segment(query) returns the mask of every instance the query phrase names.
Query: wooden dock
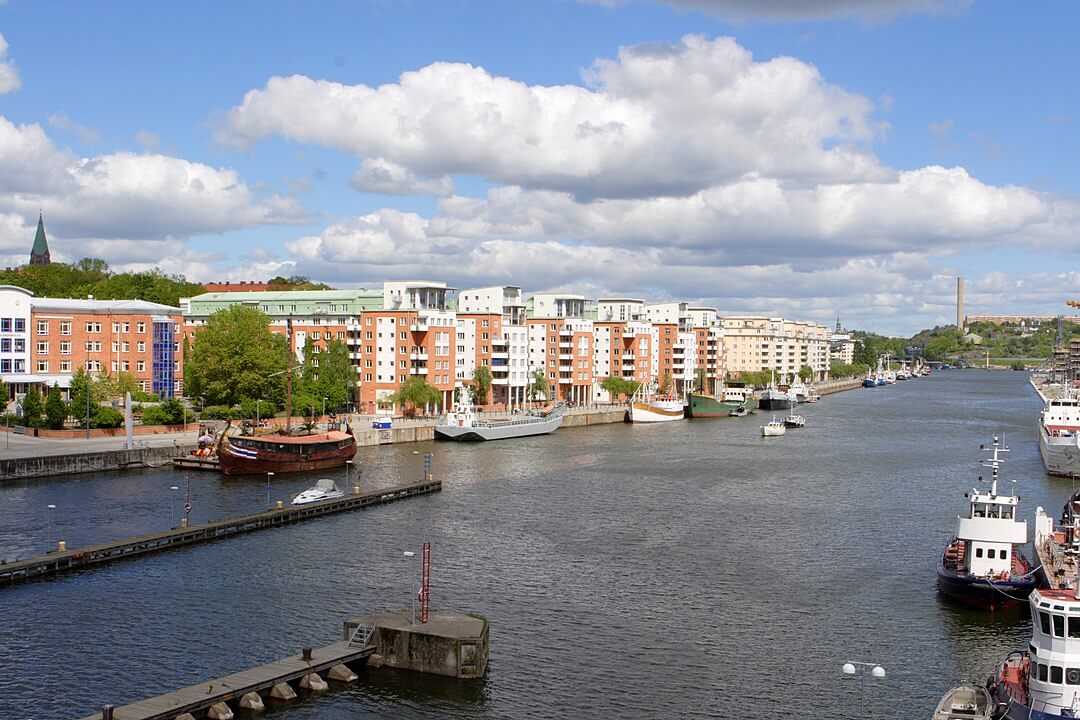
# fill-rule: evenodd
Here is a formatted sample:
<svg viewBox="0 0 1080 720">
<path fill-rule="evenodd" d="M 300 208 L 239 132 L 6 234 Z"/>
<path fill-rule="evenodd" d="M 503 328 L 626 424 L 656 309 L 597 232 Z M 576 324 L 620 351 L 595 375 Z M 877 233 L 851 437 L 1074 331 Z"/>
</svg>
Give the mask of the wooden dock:
<svg viewBox="0 0 1080 720">
<path fill-rule="evenodd" d="M 440 491 L 442 487 L 442 480 L 429 480 L 422 482 L 298 506 L 286 505 L 282 508 L 195 525 L 183 526 L 160 532 L 78 548 L 50 552 L 46 555 L 0 564 L 0 588 L 29 580 L 49 578 L 66 572 L 91 568 L 106 563 L 150 553 L 219 539 L 254 531 L 298 522 L 338 513 L 362 509 Z"/>
<path fill-rule="evenodd" d="M 333 668 L 362 662 L 375 652 L 375 647 L 369 643 L 370 635 L 360 641 L 341 641 L 325 647 L 311 650 L 254 668 L 187 687 L 155 697 L 107 710 L 90 716 L 84 720 L 101 720 L 110 717 L 114 720 L 174 720 L 187 712 L 193 717 L 205 717 L 216 706 L 234 704 L 251 693 L 258 694 L 260 702 L 265 698 L 286 700 L 296 696 L 292 684 L 284 694 L 278 686 L 289 683 L 304 686 L 303 680 L 313 673 L 320 675 Z M 338 680 L 341 676 L 331 670 L 329 680 Z M 278 695 L 271 695 L 277 689 Z"/>
<path fill-rule="evenodd" d="M 195 469 L 217 471 L 220 469 L 220 461 L 216 456 L 210 457 L 202 457 L 189 455 L 172 458 L 172 467 L 184 469 Z"/>
</svg>

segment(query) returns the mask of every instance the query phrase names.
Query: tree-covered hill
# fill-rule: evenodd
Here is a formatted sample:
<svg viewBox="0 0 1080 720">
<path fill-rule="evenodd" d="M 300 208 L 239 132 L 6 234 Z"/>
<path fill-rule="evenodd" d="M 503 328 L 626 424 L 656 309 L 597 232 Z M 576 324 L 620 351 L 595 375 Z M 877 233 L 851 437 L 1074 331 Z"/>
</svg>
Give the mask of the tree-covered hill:
<svg viewBox="0 0 1080 720">
<path fill-rule="evenodd" d="M 72 265 L 56 263 L 23 267 L 0 271 L 0 284 L 26 288 L 40 297 L 75 298 L 83 299 L 91 295 L 98 300 L 136 299 L 173 306 L 177 306 L 181 297 L 190 297 L 205 292 L 200 284 L 189 282 L 183 275 L 168 275 L 156 269 L 142 272 L 113 272 L 103 259 L 85 258 Z"/>
</svg>

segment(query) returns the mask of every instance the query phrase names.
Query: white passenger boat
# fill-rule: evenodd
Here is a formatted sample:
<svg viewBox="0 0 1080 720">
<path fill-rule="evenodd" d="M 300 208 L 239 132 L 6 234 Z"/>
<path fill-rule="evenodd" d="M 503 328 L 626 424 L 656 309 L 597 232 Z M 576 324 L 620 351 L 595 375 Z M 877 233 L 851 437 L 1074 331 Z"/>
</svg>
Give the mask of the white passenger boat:
<svg viewBox="0 0 1080 720">
<path fill-rule="evenodd" d="M 477 416 L 471 403 L 463 402 L 458 404 L 454 412 L 447 414 L 434 429 L 436 437 L 449 440 L 468 441 L 488 441 L 549 434 L 561 426 L 567 407 L 563 404 L 557 405 L 546 414 L 538 411 L 513 413 L 505 417 L 490 419 L 482 419 Z"/>
<path fill-rule="evenodd" d="M 317 481 L 316 485 L 296 495 L 292 501 L 292 505 L 301 505 L 313 503 L 321 501 L 343 497 L 345 493 L 337 487 L 332 480 L 323 478 Z"/>
<path fill-rule="evenodd" d="M 1057 397 L 1051 396 L 1047 399 L 1039 421 L 1039 449 L 1046 470 L 1049 474 L 1070 477 L 1080 477 L 1080 400 L 1075 391 L 1066 390 L 1063 395 Z"/>
<path fill-rule="evenodd" d="M 632 397 L 628 411 L 630 422 L 635 423 L 655 423 L 682 420 L 685 416 L 685 407 L 683 398 L 679 396 L 655 394 L 654 383 L 642 383 Z"/>
<path fill-rule="evenodd" d="M 788 388 L 788 394 L 792 401 L 798 403 L 803 403 L 808 401 L 810 394 L 810 390 L 805 384 L 800 381 L 797 381 Z"/>
<path fill-rule="evenodd" d="M 785 435 L 786 431 L 785 423 L 774 419 L 765 425 L 761 426 L 762 437 L 773 437 Z"/>
</svg>

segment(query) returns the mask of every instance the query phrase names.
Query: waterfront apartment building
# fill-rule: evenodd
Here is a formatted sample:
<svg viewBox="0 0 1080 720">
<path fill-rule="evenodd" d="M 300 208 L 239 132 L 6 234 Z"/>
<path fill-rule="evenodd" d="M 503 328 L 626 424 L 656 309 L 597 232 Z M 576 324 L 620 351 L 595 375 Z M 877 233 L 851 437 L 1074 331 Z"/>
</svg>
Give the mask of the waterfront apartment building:
<svg viewBox="0 0 1080 720">
<path fill-rule="evenodd" d="M 813 380 L 828 379 L 829 357 L 828 329 L 823 325 L 811 322 L 793 321 L 774 317 L 738 315 L 722 318 L 727 372 L 737 378 L 740 373 L 775 370 L 777 382 L 792 382 L 798 378 L 801 367 L 810 366 Z"/>
<path fill-rule="evenodd" d="M 125 373 L 133 376 L 143 391 L 165 397 L 183 394 L 183 356 L 180 340 L 183 319 L 180 308 L 136 300 L 73 299 L 38 297 L 23 288 L 3 285 L 0 289 L 0 377 L 7 389 L 7 401 L 20 397 L 34 384 L 43 392 L 55 385 L 68 394 L 74 372 L 82 368 L 97 376 Z"/>
<path fill-rule="evenodd" d="M 459 386 L 471 385 L 474 372 L 479 367 L 488 366 L 492 376 L 491 404 L 507 407 L 518 406 L 528 401 L 530 383 L 528 329 L 525 323 L 526 307 L 519 286 L 492 286 L 462 290 L 457 297 L 456 380 Z"/>
<path fill-rule="evenodd" d="M 548 399 L 586 404 L 591 398 L 595 378 L 593 363 L 594 321 L 585 317 L 586 299 L 580 295 L 549 293 L 537 293 L 532 297 L 532 313 L 527 319 L 529 346 L 529 369 L 531 373 L 538 371 L 544 372 L 548 386 Z"/>
</svg>

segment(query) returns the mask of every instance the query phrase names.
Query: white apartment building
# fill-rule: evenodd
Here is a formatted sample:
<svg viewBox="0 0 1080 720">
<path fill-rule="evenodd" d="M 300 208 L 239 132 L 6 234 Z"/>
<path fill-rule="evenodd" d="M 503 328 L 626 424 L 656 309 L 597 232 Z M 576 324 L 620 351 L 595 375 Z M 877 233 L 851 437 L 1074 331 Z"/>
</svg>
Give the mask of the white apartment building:
<svg viewBox="0 0 1080 720">
<path fill-rule="evenodd" d="M 810 366 L 814 380 L 828 379 L 829 355 L 828 329 L 823 325 L 811 322 L 792 321 L 773 317 L 740 315 L 726 317 L 722 319 L 727 372 L 735 376 L 741 373 L 775 370 L 778 382 L 794 382 L 803 366 Z"/>
</svg>

